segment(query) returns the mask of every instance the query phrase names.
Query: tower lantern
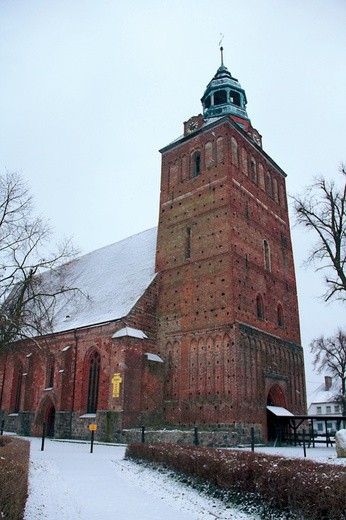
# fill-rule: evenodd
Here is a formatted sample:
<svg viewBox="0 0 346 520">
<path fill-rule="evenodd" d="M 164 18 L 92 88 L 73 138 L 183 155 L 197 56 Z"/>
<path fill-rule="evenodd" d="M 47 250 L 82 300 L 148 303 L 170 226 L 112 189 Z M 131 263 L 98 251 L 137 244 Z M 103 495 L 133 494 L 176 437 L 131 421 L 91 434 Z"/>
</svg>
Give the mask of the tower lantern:
<svg viewBox="0 0 346 520">
<path fill-rule="evenodd" d="M 207 86 L 201 100 L 203 107 L 203 115 L 204 119 L 223 116 L 229 114 L 243 129 L 247 131 L 251 123 L 246 110 L 247 98 L 244 90 L 237 79 L 233 77 L 223 62 L 223 47 L 221 47 L 221 64 L 214 76 Z"/>
</svg>

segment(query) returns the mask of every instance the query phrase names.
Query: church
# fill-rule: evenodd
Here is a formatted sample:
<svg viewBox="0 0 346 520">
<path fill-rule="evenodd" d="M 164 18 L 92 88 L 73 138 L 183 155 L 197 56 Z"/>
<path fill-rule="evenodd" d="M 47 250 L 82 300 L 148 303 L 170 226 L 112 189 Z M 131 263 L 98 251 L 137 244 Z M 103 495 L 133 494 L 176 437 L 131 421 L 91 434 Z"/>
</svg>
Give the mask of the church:
<svg viewBox="0 0 346 520">
<path fill-rule="evenodd" d="M 306 414 L 306 401 L 303 350 L 301 345 L 297 296 L 284 172 L 263 149 L 261 135 L 252 125 L 247 112 L 246 92 L 223 63 L 223 52 L 221 47 L 221 63 L 201 98 L 202 112 L 184 122 L 182 135 L 161 149 L 162 161 L 158 226 L 73 260 L 63 267 L 65 278 L 79 289 L 79 296 L 61 300 L 55 311 L 52 332 L 33 341 L 17 341 L 0 359 L 0 419 L 6 430 L 25 435 L 42 435 L 43 424 L 47 434 L 59 438 L 89 438 L 91 428 L 99 441 L 127 440 L 143 427 L 153 432 L 165 432 L 166 438 L 182 441 L 184 433 L 197 428 L 214 439 L 214 444 L 230 445 L 249 441 L 250 428 L 263 443 L 275 437 L 278 425 L 277 409 L 297 414 Z"/>
</svg>

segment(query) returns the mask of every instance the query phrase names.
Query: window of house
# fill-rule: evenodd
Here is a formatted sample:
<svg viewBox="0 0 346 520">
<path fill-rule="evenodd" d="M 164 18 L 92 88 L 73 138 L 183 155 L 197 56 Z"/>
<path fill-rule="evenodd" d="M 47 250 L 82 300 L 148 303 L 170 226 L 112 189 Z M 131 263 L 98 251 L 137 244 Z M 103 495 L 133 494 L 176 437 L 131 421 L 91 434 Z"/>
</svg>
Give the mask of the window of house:
<svg viewBox="0 0 346 520">
<path fill-rule="evenodd" d="M 201 155 L 199 151 L 196 151 L 192 156 L 191 173 L 191 177 L 195 177 L 199 175 L 201 171 Z"/>
<path fill-rule="evenodd" d="M 323 427 L 323 423 L 318 422 L 317 425 L 317 431 L 321 433 L 321 431 L 322 433 L 324 429 Z"/>
<path fill-rule="evenodd" d="M 186 260 L 190 259 L 191 255 L 191 229 L 190 227 L 186 227 L 185 232 L 185 260 Z"/>
<path fill-rule="evenodd" d="M 340 413 L 340 405 L 335 405 L 335 409 L 334 407 L 335 410 L 335 413 Z"/>
<path fill-rule="evenodd" d="M 266 240 L 264 240 L 263 243 L 264 265 L 265 270 L 270 271 L 271 269 L 270 255 L 270 251 L 269 242 Z"/>
<path fill-rule="evenodd" d="M 326 408 L 326 414 L 330 414 L 332 413 L 332 409 L 330 405 L 327 405 Z"/>
<path fill-rule="evenodd" d="M 96 413 L 97 409 L 98 397 L 99 386 L 100 370 L 100 356 L 96 351 L 89 357 L 88 368 L 88 382 L 87 405 L 87 413 Z"/>
<path fill-rule="evenodd" d="M 316 413 L 318 414 L 322 414 L 322 407 L 321 406 L 317 406 L 316 409 Z"/>
<path fill-rule="evenodd" d="M 256 298 L 256 302 L 257 318 L 260 319 L 264 319 L 264 310 L 263 299 L 261 295 L 259 293 Z"/>
</svg>

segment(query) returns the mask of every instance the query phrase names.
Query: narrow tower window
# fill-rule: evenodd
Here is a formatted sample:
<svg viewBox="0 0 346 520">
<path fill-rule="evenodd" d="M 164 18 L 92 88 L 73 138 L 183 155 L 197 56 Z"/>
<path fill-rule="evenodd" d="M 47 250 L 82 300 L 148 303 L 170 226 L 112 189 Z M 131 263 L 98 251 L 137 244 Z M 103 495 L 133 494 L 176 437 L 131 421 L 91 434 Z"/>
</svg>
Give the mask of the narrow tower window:
<svg viewBox="0 0 346 520">
<path fill-rule="evenodd" d="M 270 249 L 269 244 L 267 240 L 264 240 L 263 242 L 264 260 L 264 266 L 265 270 L 269 271 L 271 270 L 270 253 Z"/>
<path fill-rule="evenodd" d="M 257 167 L 255 159 L 252 156 L 251 159 L 251 174 L 253 182 L 257 184 Z"/>
<path fill-rule="evenodd" d="M 281 305 L 282 304 L 278 304 L 277 311 L 277 323 L 279 327 L 283 328 L 284 326 L 284 320 L 283 309 Z"/>
<path fill-rule="evenodd" d="M 201 155 L 199 151 L 196 151 L 192 156 L 191 173 L 191 177 L 195 177 L 199 175 L 201 171 Z"/>
<path fill-rule="evenodd" d="M 261 295 L 259 293 L 256 298 L 256 302 L 257 318 L 263 320 L 264 318 L 264 310 L 263 299 Z"/>
<path fill-rule="evenodd" d="M 47 384 L 46 382 L 47 388 L 53 388 L 54 384 L 54 359 L 50 359 L 48 364 L 47 371 Z"/>
<path fill-rule="evenodd" d="M 217 140 L 216 144 L 217 162 L 219 164 L 223 162 L 224 160 L 224 152 L 223 137 L 218 137 Z"/>
<path fill-rule="evenodd" d="M 239 167 L 239 159 L 238 144 L 235 138 L 233 136 L 231 139 L 232 161 L 232 162 L 238 169 Z"/>
<path fill-rule="evenodd" d="M 190 227 L 186 227 L 185 234 L 185 260 L 186 260 L 190 259 L 191 255 L 191 229 Z"/>
<path fill-rule="evenodd" d="M 99 384 L 100 368 L 100 356 L 96 351 L 89 357 L 88 370 L 88 383 L 87 406 L 87 413 L 96 413 L 97 409 L 98 397 Z"/>
<path fill-rule="evenodd" d="M 267 192 L 270 197 L 273 197 L 273 191 L 272 180 L 271 173 L 269 172 L 267 172 Z"/>
</svg>

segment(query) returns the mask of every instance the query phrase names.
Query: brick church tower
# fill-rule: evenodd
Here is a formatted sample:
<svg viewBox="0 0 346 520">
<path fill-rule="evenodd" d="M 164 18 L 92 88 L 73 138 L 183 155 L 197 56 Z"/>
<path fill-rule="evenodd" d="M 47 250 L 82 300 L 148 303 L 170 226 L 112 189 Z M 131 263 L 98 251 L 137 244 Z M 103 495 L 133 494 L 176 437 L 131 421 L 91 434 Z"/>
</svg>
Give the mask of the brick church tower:
<svg viewBox="0 0 346 520">
<path fill-rule="evenodd" d="M 167 424 L 216 426 L 225 425 L 244 430 L 251 425 L 266 439 L 270 437 L 271 415 L 267 410 L 268 405 L 283 407 L 296 414 L 305 413 L 306 405 L 303 352 L 300 342 L 298 305 L 285 185 L 285 172 L 263 151 L 261 136 L 252 126 L 246 110 L 247 101 L 245 91 L 224 65 L 221 47 L 221 64 L 202 96 L 203 115 L 193 116 L 184 123 L 184 134 L 161 150 L 162 156 L 161 190 L 156 262 L 156 268 L 159 273 L 158 336 L 159 352 L 165 361 L 164 400 L 164 416 Z"/>
</svg>

